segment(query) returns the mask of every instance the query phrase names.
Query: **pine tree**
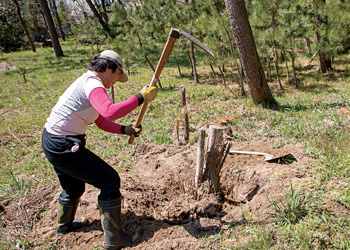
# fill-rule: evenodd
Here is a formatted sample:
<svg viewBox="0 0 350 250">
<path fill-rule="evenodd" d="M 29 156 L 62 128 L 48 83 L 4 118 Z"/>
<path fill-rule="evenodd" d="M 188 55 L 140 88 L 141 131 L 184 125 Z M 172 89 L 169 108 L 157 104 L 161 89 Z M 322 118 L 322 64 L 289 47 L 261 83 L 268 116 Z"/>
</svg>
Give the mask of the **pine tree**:
<svg viewBox="0 0 350 250">
<path fill-rule="evenodd" d="M 247 11 L 245 5 L 244 0 L 226 0 L 226 6 L 228 15 L 235 39 L 242 63 L 252 98 L 255 103 L 267 103 L 270 105 L 277 105 L 276 101 L 273 97 L 271 92 L 267 84 L 266 80 L 259 57 L 257 52 L 255 43 L 253 35 L 249 21 Z"/>
<path fill-rule="evenodd" d="M 310 27 L 308 26 L 302 11 L 302 7 L 297 3 L 292 3 L 289 1 L 285 1 L 281 4 L 280 13 L 280 25 L 282 23 L 284 32 L 280 33 L 281 41 L 281 45 L 285 62 L 286 62 L 287 78 L 289 78 L 288 61 L 288 56 L 290 57 L 291 61 L 293 81 L 294 85 L 298 88 L 298 83 L 296 73 L 296 69 L 295 64 L 297 56 L 297 51 L 303 50 L 307 49 L 304 47 L 306 46 L 302 39 L 305 35 Z"/>
</svg>

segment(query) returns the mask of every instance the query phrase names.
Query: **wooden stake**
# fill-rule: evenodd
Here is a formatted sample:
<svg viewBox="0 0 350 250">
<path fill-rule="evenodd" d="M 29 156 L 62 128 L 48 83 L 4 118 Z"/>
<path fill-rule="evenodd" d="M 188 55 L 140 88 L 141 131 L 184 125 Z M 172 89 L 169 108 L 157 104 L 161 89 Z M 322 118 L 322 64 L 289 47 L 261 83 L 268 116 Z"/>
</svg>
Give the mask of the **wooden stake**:
<svg viewBox="0 0 350 250">
<path fill-rule="evenodd" d="M 195 185 L 198 190 L 198 188 L 200 183 L 202 182 L 203 178 L 204 157 L 205 137 L 206 135 L 205 128 L 201 128 L 199 131 L 199 136 L 198 140 L 197 153 L 196 172 L 195 179 Z"/>
<path fill-rule="evenodd" d="M 184 122 L 185 134 L 184 138 L 187 143 L 189 139 L 189 122 L 187 110 L 186 101 L 186 93 L 185 88 L 182 84 L 180 87 L 181 100 L 182 106 L 182 107 L 184 110 L 185 121 Z"/>
</svg>

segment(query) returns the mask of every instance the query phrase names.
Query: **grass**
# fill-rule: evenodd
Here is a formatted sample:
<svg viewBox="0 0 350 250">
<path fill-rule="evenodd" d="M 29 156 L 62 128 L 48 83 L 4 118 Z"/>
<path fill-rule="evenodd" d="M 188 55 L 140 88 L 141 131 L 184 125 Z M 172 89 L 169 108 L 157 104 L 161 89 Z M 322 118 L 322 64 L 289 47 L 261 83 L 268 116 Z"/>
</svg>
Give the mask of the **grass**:
<svg viewBox="0 0 350 250">
<path fill-rule="evenodd" d="M 177 142 L 175 127 L 177 120 L 181 118 L 180 85 L 184 85 L 186 89 L 190 129 L 190 144 L 196 143 L 199 127 L 217 124 L 220 118 L 227 117 L 225 125 L 230 126 L 237 141 L 260 140 L 273 137 L 277 139 L 274 147 L 278 148 L 286 144 L 301 143 L 304 147 L 304 154 L 313 157 L 315 161 L 309 168 L 307 174 L 313 181 L 287 191 L 281 201 L 271 201 L 272 220 L 262 221 L 245 211 L 243 221 L 213 236 L 209 236 L 204 239 L 209 249 L 350 249 L 349 216 L 341 212 L 335 213 L 330 207 L 334 202 L 345 208 L 350 208 L 350 188 L 348 187 L 350 159 L 349 139 L 350 135 L 350 56 L 343 56 L 341 65 L 334 64 L 335 71 L 324 75 L 314 72 L 302 72 L 300 88 L 295 89 L 293 85 L 284 84 L 286 91 L 282 93 L 277 91 L 275 83 L 270 84 L 279 106 L 275 109 L 269 109 L 253 103 L 250 97 L 240 97 L 237 83 L 228 81 L 225 89 L 217 76 L 216 80 L 211 77 L 211 69 L 206 66 L 198 67 L 201 83 L 196 86 L 190 77 L 191 73 L 188 65 L 182 66 L 181 71 L 184 77 L 179 78 L 176 66 L 164 68 L 161 79 L 162 87 L 156 100 L 149 105 L 143 123 L 144 133 L 134 141 L 145 143 L 171 144 Z M 43 155 L 40 144 L 41 131 L 48 115 L 62 93 L 77 77 L 83 73 L 91 55 L 91 48 L 82 46 L 77 47 L 70 40 L 62 43 L 65 57 L 57 59 L 54 55 L 52 48 L 39 48 L 37 52 L 25 51 L 4 54 L 0 62 L 14 65 L 18 69 L 0 72 L 0 131 L 1 135 L 0 160 L 0 201 L 17 200 L 27 192 L 47 184 L 52 178 L 56 178 L 52 168 Z M 132 150 L 135 145 L 129 145 L 127 137 L 106 133 L 91 125 L 87 132 L 89 142 L 87 147 L 118 168 L 132 168 Z M 115 87 L 115 100 L 121 101 L 135 94 L 151 80 L 153 72 L 145 66 L 134 66 L 128 83 L 117 83 Z M 127 124 L 135 121 L 138 110 L 131 113 L 117 122 Z M 30 243 L 19 237 L 19 245 L 26 245 L 28 249 L 34 248 Z M 315 203 L 308 194 L 317 194 L 319 202 Z M 46 247 L 54 249 L 55 245 Z"/>
<path fill-rule="evenodd" d="M 295 224 L 302 220 L 306 216 L 311 213 L 315 206 L 316 206 L 315 202 L 316 198 L 314 195 L 309 194 L 305 194 L 295 189 L 291 183 L 291 191 L 285 191 L 286 193 L 283 199 L 276 201 L 268 199 L 271 204 L 268 208 L 273 208 L 273 212 L 269 212 L 267 213 L 277 220 L 275 221 L 282 225 Z"/>
</svg>

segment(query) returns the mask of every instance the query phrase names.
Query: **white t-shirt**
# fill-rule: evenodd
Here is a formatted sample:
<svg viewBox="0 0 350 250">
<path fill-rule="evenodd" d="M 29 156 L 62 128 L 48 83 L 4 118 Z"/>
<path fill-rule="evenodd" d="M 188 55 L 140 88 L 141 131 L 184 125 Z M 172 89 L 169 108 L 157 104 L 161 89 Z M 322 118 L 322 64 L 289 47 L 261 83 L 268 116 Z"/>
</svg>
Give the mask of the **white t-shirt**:
<svg viewBox="0 0 350 250">
<path fill-rule="evenodd" d="M 98 112 L 93 108 L 89 100 L 89 96 L 92 90 L 99 87 L 105 88 L 100 78 L 95 75 L 92 71 L 88 71 L 74 81 L 61 96 L 56 104 L 53 108 L 51 113 L 45 125 L 46 130 L 51 134 L 64 135 L 80 135 L 85 133 L 89 124 L 93 123 L 99 116 Z"/>
</svg>

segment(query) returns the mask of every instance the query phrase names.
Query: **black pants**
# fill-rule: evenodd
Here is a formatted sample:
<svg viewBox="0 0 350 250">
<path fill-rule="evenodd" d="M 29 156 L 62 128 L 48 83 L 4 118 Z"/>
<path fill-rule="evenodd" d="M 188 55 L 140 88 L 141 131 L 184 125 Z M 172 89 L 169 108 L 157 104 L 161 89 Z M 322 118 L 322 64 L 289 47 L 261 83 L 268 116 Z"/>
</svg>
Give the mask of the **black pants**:
<svg viewBox="0 0 350 250">
<path fill-rule="evenodd" d="M 63 205 L 81 197 L 85 190 L 85 183 L 90 184 L 101 190 L 97 200 L 103 200 L 101 201 L 115 199 L 121 196 L 120 189 L 120 178 L 117 172 L 109 165 L 89 150 L 85 148 L 85 135 L 72 136 L 68 135 L 64 136 L 50 134 L 44 129 L 42 137 L 42 144 L 43 150 L 47 158 L 54 168 L 56 172 L 63 190 L 60 195 L 60 201 Z M 74 145 L 79 145 L 79 149 L 75 152 L 71 151 Z"/>
</svg>

